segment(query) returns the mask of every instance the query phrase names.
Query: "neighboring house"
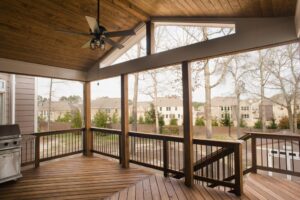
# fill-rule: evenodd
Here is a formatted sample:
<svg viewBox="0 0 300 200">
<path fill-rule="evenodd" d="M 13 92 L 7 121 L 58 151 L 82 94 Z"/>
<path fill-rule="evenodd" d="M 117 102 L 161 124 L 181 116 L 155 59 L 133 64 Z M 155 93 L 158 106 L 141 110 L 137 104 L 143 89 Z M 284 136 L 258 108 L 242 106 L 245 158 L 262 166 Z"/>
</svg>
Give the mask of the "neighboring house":
<svg viewBox="0 0 300 200">
<path fill-rule="evenodd" d="M 237 123 L 236 117 L 237 105 L 237 101 L 235 97 L 214 97 L 212 100 L 212 118 L 218 120 L 218 121 L 224 118 L 227 113 L 230 117 L 234 124 L 235 126 Z M 261 118 L 261 105 L 260 100 L 256 99 L 248 99 L 244 100 L 240 100 L 240 119 L 243 119 L 247 126 L 254 126 L 255 122 Z M 270 121 L 273 117 L 273 103 L 269 101 L 265 101 L 266 117 L 267 121 Z"/>
<path fill-rule="evenodd" d="M 178 125 L 182 125 L 183 119 L 183 102 L 181 98 L 180 97 L 172 96 L 170 97 L 158 97 L 157 100 L 157 105 L 159 113 L 163 116 L 166 125 L 168 125 L 169 124 L 171 119 L 177 119 Z"/>
<path fill-rule="evenodd" d="M 54 122 L 56 120 L 60 117 L 63 117 L 66 113 L 78 110 L 82 113 L 83 105 L 82 103 L 76 103 L 78 104 L 72 103 L 67 102 L 69 101 L 52 101 L 51 104 L 50 121 Z M 48 101 L 44 102 L 39 102 L 38 105 L 38 116 L 39 116 L 47 120 L 48 119 L 49 103 Z"/>
<path fill-rule="evenodd" d="M 112 117 L 114 113 L 117 113 L 118 117 L 121 117 L 121 100 L 122 99 L 118 98 L 101 97 L 91 101 L 91 115 L 92 119 L 93 119 L 95 115 L 99 110 L 106 113 L 111 117 Z"/>
<path fill-rule="evenodd" d="M 35 98 L 36 85 L 34 77 L 15 75 L 10 74 L 0 73 L 0 124 L 19 124 L 22 134 L 29 134 L 35 132 L 37 129 L 37 122 L 35 118 L 36 107 Z"/>
</svg>

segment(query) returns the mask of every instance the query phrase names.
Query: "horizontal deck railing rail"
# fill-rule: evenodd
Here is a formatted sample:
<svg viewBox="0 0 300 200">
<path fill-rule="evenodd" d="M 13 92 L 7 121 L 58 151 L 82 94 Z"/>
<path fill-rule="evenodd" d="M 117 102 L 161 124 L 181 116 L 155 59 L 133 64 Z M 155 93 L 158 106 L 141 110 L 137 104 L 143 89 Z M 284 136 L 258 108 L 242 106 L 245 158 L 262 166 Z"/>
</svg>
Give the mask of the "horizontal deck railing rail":
<svg viewBox="0 0 300 200">
<path fill-rule="evenodd" d="M 250 132 L 246 132 L 245 136 L 243 136 L 246 144 L 244 152 L 245 158 L 246 156 L 244 167 L 244 173 L 253 172 L 257 173 L 257 170 L 261 170 L 279 173 L 296 176 L 300 176 L 300 157 L 299 153 L 300 147 L 300 135 L 290 135 L 282 134 Z M 250 142 L 251 140 L 251 145 L 246 145 Z M 249 154 L 251 157 L 249 162 Z M 250 149 L 247 147 L 251 146 Z"/>
<path fill-rule="evenodd" d="M 35 136 L 35 166 L 38 167 L 40 162 L 46 161 L 67 156 L 75 154 L 82 153 L 83 151 L 83 141 L 84 129 L 75 129 L 55 131 L 35 133 L 31 135 Z"/>
</svg>

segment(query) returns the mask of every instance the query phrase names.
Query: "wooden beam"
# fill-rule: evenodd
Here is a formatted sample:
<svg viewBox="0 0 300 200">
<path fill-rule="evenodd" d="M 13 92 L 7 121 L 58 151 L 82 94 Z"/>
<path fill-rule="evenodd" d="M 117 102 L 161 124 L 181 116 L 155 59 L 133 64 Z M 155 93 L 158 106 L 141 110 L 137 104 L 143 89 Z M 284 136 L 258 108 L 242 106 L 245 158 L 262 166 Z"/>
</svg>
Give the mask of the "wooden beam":
<svg viewBox="0 0 300 200">
<path fill-rule="evenodd" d="M 185 184 L 190 187 L 193 186 L 193 171 L 194 173 L 193 166 L 193 125 L 192 104 L 192 99 L 191 72 L 191 68 L 190 64 L 186 61 L 185 60 L 182 64 L 182 72 L 183 94 L 183 112 L 184 118 L 183 116 L 184 122 L 183 121 L 184 146 L 184 166 L 185 180 Z"/>
<path fill-rule="evenodd" d="M 113 65 L 109 67 L 102 68 L 95 74 L 91 76 L 89 75 L 88 80 L 92 80 L 103 79 L 118 76 L 122 74 L 128 74 L 137 72 L 147 70 L 178 64 L 184 61 L 191 61 L 212 58 L 237 53 L 269 47 L 288 43 L 298 41 L 295 29 L 294 17 L 283 17 L 281 18 L 250 18 L 226 19 L 203 19 L 202 22 L 219 23 L 223 22 L 230 23 L 234 23 L 236 28 L 236 34 L 231 35 L 206 41 L 181 47 L 167 51 L 150 55 L 118 64 Z"/>
<path fill-rule="evenodd" d="M 92 139 L 91 124 L 91 83 L 89 82 L 85 82 L 84 85 L 84 114 L 85 126 L 84 145 L 84 155 L 87 156 L 92 156 L 93 143 Z"/>
<path fill-rule="evenodd" d="M 128 75 L 121 75 L 121 128 L 122 132 L 121 139 L 121 163 L 123 168 L 128 168 L 129 166 L 129 123 L 128 116 L 129 118 L 128 103 Z"/>
<path fill-rule="evenodd" d="M 300 0 L 297 1 L 295 16 L 295 26 L 298 38 L 300 38 Z"/>
<path fill-rule="evenodd" d="M 155 46 L 154 29 L 154 23 L 151 21 L 147 21 L 146 24 L 146 54 L 149 55 L 153 54 L 155 50 Z"/>
<path fill-rule="evenodd" d="M 77 70 L 62 68 L 45 65 L 32 63 L 21 61 L 8 59 L 4 58 L 0 58 L 0 72 L 24 75 L 34 76 L 45 77 L 61 79 L 72 80 L 81 81 L 85 81 L 87 77 L 87 72 Z"/>
</svg>

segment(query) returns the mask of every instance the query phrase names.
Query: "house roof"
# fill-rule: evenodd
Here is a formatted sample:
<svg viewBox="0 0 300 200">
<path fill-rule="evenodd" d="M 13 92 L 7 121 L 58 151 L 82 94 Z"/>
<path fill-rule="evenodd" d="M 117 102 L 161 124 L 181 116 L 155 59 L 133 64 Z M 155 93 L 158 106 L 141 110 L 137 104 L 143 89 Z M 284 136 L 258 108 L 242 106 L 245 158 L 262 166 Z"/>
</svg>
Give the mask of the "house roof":
<svg viewBox="0 0 300 200">
<path fill-rule="evenodd" d="M 83 44 L 87 42 L 88 38 L 84 36 L 78 36 L 61 33 L 56 31 L 58 29 L 65 29 L 82 32 L 87 32 L 89 29 L 84 16 L 90 16 L 95 17 L 97 8 L 95 0 L 73 0 L 68 1 L 50 0 L 46 1 L 34 0 L 20 0 L 16 1 L 10 0 L 2 0 L 0 3 L 0 34 L 1 38 L 0 57 L 34 63 L 86 71 L 111 50 L 108 44 L 105 51 L 94 51 L 80 48 Z M 147 0 L 129 0 L 119 1 L 101 0 L 100 17 L 101 24 L 106 27 L 109 31 L 114 31 L 134 28 L 140 23 L 149 19 L 154 16 L 170 16 L 183 17 L 187 16 L 208 17 L 265 17 L 288 16 L 295 16 L 296 0 L 278 0 L 267 3 L 270 1 L 250 1 L 228 0 L 224 1 L 214 0 L 207 1 L 203 0 L 188 0 L 184 1 L 178 0 L 153 1 Z M 113 38 L 118 41 L 124 38 Z"/>
<path fill-rule="evenodd" d="M 62 112 L 70 112 L 78 109 L 81 110 L 83 105 L 82 104 L 78 104 L 70 103 L 66 101 L 55 101 L 51 102 L 51 110 L 55 112 L 55 111 Z M 48 110 L 49 108 L 49 102 L 47 101 L 48 102 L 39 103 L 38 106 L 38 110 L 40 111 L 44 110 Z"/>
</svg>

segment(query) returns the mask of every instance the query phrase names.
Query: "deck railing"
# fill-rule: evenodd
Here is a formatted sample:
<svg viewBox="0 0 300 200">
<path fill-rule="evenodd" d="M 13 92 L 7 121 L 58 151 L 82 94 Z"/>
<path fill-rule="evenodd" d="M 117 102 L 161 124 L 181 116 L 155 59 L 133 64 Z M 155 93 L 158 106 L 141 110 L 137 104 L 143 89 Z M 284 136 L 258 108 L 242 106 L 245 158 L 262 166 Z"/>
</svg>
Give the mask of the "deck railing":
<svg viewBox="0 0 300 200">
<path fill-rule="evenodd" d="M 240 196 L 242 186 L 241 177 L 242 170 L 241 165 L 242 154 L 241 141 L 233 142 L 208 140 L 193 139 L 194 149 L 194 160 L 195 164 L 194 168 L 195 174 L 194 172 L 195 183 L 204 184 L 211 187 L 228 188 Z M 176 178 L 180 178 L 184 177 L 184 150 L 183 139 L 182 137 L 170 136 L 155 134 L 150 134 L 134 132 L 129 132 L 130 144 L 130 162 L 136 164 L 162 171 L 165 176 L 171 175 Z M 120 154 L 118 145 L 120 144 L 121 134 L 121 130 L 114 130 L 99 128 L 92 128 L 93 142 L 93 152 L 119 159 Z"/>
<path fill-rule="evenodd" d="M 95 128 L 91 128 L 91 129 L 93 136 L 93 147 L 92 151 L 95 153 L 101 154 L 107 156 L 109 156 L 115 158 L 120 158 L 120 139 L 121 131 L 112 129 L 103 129 L 105 128 L 99 129 Z"/>
<path fill-rule="evenodd" d="M 300 176 L 300 157 L 299 153 L 300 147 L 300 135 L 271 134 L 267 134 L 255 132 L 249 132 L 241 138 L 245 141 L 245 146 L 243 154 L 245 158 L 244 163 L 244 173 L 253 172 L 257 173 L 257 170 L 262 170 L 266 171 L 279 173 L 296 176 Z"/>
<path fill-rule="evenodd" d="M 24 166 L 31 165 L 35 163 L 35 136 L 28 134 L 29 135 L 25 134 L 27 135 L 22 135 L 21 146 L 21 160 L 22 166 Z"/>
</svg>

